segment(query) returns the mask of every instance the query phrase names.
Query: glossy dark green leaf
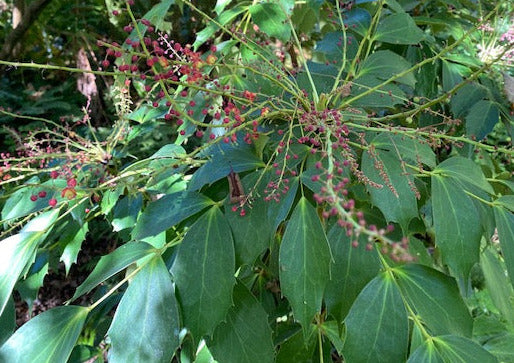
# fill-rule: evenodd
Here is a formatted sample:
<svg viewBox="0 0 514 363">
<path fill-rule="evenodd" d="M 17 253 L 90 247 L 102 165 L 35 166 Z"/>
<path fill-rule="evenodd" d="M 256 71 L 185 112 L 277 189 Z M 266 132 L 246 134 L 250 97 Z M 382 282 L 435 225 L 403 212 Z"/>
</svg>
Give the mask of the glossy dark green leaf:
<svg viewBox="0 0 514 363">
<path fill-rule="evenodd" d="M 231 210 L 238 204 L 232 204 L 226 198 L 225 207 L 225 215 L 230 225 L 233 234 L 236 257 L 236 267 L 245 264 L 252 264 L 259 254 L 269 247 L 271 239 L 273 235 L 271 219 L 266 218 L 268 211 L 271 202 L 267 202 L 261 197 L 257 197 L 249 204 L 235 210 Z M 245 192 L 252 190 L 261 174 L 257 171 L 242 179 L 242 184 Z M 254 191 L 261 195 L 264 188 L 260 188 Z M 241 209 L 245 210 L 245 215 L 241 216 Z"/>
<path fill-rule="evenodd" d="M 289 213 L 294 202 L 299 185 L 299 177 L 290 178 L 289 185 L 289 190 L 284 194 L 280 195 L 279 203 L 272 200 L 267 203 L 269 203 L 268 208 L 267 215 L 269 222 L 272 226 L 273 234 L 279 225 L 285 220 Z"/>
<path fill-rule="evenodd" d="M 19 293 L 22 300 L 26 302 L 28 306 L 32 306 L 34 302 L 38 297 L 38 292 L 43 285 L 44 279 L 48 272 L 49 266 L 49 256 L 48 252 L 39 250 L 37 254 L 34 263 L 29 267 L 27 272 L 24 273 L 24 278 L 17 282 L 15 289 Z"/>
<path fill-rule="evenodd" d="M 179 314 L 170 274 L 160 256 L 156 256 L 141 269 L 131 281 L 118 306 L 111 326 L 108 333 L 112 344 L 109 357 L 109 362 L 158 362 L 167 363 L 171 361 L 173 355 L 179 344 L 179 335 L 180 327 Z"/>
<path fill-rule="evenodd" d="M 316 336 L 314 326 L 309 327 L 310 330 L 306 340 L 303 333 L 299 331 L 291 335 L 288 339 L 281 343 L 276 359 L 276 363 L 283 363 L 300 362 L 313 363 L 317 361 L 313 355 L 316 347 Z"/>
<path fill-rule="evenodd" d="M 439 336 L 434 338 L 435 347 L 443 359 L 444 362 L 470 362 L 493 363 L 497 363 L 498 361 L 493 355 L 475 342 L 467 338 L 453 335 L 447 335 L 443 336 Z"/>
<path fill-rule="evenodd" d="M 142 206 L 142 195 L 138 193 L 135 197 L 127 196 L 117 202 L 113 210 L 113 219 L 111 223 L 115 232 L 116 232 L 133 227 L 135 225 L 137 218 Z"/>
<path fill-rule="evenodd" d="M 345 15 L 345 20 L 344 24 L 350 29 L 363 37 L 367 32 L 371 23 L 371 17 L 370 13 L 366 10 L 362 8 L 357 7 L 353 7 L 350 11 L 346 11 L 344 15 Z"/>
<path fill-rule="evenodd" d="M 481 100 L 474 104 L 469 111 L 468 115 L 466 117 L 466 132 L 470 137 L 474 137 L 478 140 L 482 140 L 484 138 L 494 129 L 495 125 L 499 122 L 500 118 L 498 106 L 494 102 L 487 100 Z"/>
<path fill-rule="evenodd" d="M 241 283 L 237 283 L 233 292 L 233 298 L 234 304 L 230 309 L 225 320 L 216 329 L 213 335 L 212 340 L 208 345 L 215 359 L 221 362 L 246 362 L 250 363 L 257 362 L 274 362 L 274 348 L 272 340 L 272 332 L 268 322 L 268 317 L 262 306 L 246 287 Z"/>
<path fill-rule="evenodd" d="M 164 20 L 171 5 L 175 3 L 175 0 L 162 0 L 151 8 L 146 14 L 145 12 L 144 18 L 150 21 L 157 29 L 162 30 L 168 31 L 170 30 L 166 24 L 170 24 Z"/>
<path fill-rule="evenodd" d="M 0 241 L 0 315 L 2 315 L 13 288 L 23 271 L 34 261 L 39 244 L 43 241 L 50 231 L 59 214 L 59 210 L 52 210 L 43 213 L 30 221 L 21 229 L 19 233 Z"/>
<path fill-rule="evenodd" d="M 482 100 L 486 97 L 487 93 L 487 89 L 483 86 L 477 83 L 473 82 L 465 85 L 457 91 L 455 95 L 451 99 L 451 110 L 455 117 L 461 117 L 469 113 L 469 112 L 476 103 Z"/>
<path fill-rule="evenodd" d="M 194 338 L 198 340 L 206 335 L 210 335 L 215 327 L 224 319 L 228 310 L 232 303 L 232 291 L 235 280 L 234 276 L 235 268 L 235 255 L 233 242 L 229 225 L 225 218 L 215 205 L 199 218 L 190 228 L 179 247 L 172 269 L 172 273 L 178 290 L 178 297 L 182 312 L 184 324 L 191 332 Z"/>
<path fill-rule="evenodd" d="M 442 82 L 443 90 L 447 92 L 454 88 L 456 85 L 460 84 L 463 80 L 463 76 L 468 74 L 470 72 L 469 68 L 459 64 L 453 63 L 442 59 Z"/>
<path fill-rule="evenodd" d="M 0 347 L 4 343 L 13 332 L 16 327 L 16 322 L 15 324 L 16 316 L 15 307 L 12 295 L 8 300 L 2 314 L 0 316 Z"/>
<path fill-rule="evenodd" d="M 370 194 L 372 203 L 377 206 L 384 215 L 387 222 L 396 222 L 400 224 L 403 231 L 407 231 L 409 223 L 412 219 L 418 216 L 417 198 L 413 189 L 414 181 L 412 175 L 406 175 L 407 170 L 401 163 L 395 150 L 387 151 L 378 149 L 371 155 L 368 153 L 364 153 L 362 159 L 362 172 L 374 182 L 383 186 L 379 188 L 367 184 L 366 189 Z M 387 184 L 383 177 L 384 174 L 387 175 Z"/>
<path fill-rule="evenodd" d="M 435 173 L 432 177 L 432 208 L 435 231 L 436 243 L 441 252 L 443 260 L 453 271 L 460 278 L 466 280 L 471 268 L 479 260 L 479 250 L 481 235 L 480 215 L 470 198 L 463 190 L 461 185 L 460 185 L 450 178 L 441 177 Z"/>
<path fill-rule="evenodd" d="M 78 287 L 70 301 L 74 300 L 78 297 L 90 291 L 99 284 L 115 274 L 121 271 L 136 261 L 153 253 L 156 253 L 154 247 L 144 242 L 130 242 L 123 245 L 111 253 L 100 258 L 100 259 L 91 273 L 82 284 Z"/>
<path fill-rule="evenodd" d="M 352 240 L 346 234 L 346 230 L 336 224 L 327 235 L 333 258 L 331 265 L 331 269 L 330 280 L 325 288 L 324 298 L 329 314 L 335 317 L 337 321 L 342 322 L 350 309 L 355 299 L 366 285 L 370 281 L 377 275 L 381 266 L 375 249 L 368 251 L 366 248 L 367 238 L 363 235 L 359 237 L 359 244 L 357 248 L 351 246 Z"/>
<path fill-rule="evenodd" d="M 464 186 L 468 185 L 473 185 L 490 194 L 495 194 L 490 184 L 486 179 L 483 172 L 479 166 L 471 160 L 467 158 L 456 156 L 458 157 L 452 157 L 440 163 L 434 171 L 448 177 L 454 178 L 456 181 Z"/>
<path fill-rule="evenodd" d="M 79 306 L 64 306 L 51 309 L 44 312 L 30 320 L 14 333 L 0 349 L 0 361 L 6 363 L 16 363 L 31 362 L 45 363 L 66 362 L 79 336 L 88 313 L 88 308 Z"/>
<path fill-rule="evenodd" d="M 453 334 L 471 337 L 473 325 L 473 321 L 467 307 L 460 294 L 456 283 L 454 279 L 438 271 L 423 265 L 411 264 L 392 269 L 401 292 L 407 302 L 411 308 L 422 320 L 434 335 Z"/>
<path fill-rule="evenodd" d="M 329 280 L 331 253 L 326 237 L 315 208 L 310 205 L 306 198 L 302 197 L 295 208 L 287 225 L 280 248 L 279 256 L 280 272 L 280 279 L 282 292 L 287 298 L 291 306 L 295 319 L 301 323 L 305 333 L 316 313 L 320 312 L 324 289 Z"/>
<path fill-rule="evenodd" d="M 502 196 L 496 201 L 493 209 L 501 248 L 508 273 L 512 286 L 514 286 L 514 213 L 501 205 L 502 201 L 508 196 Z M 500 205 L 496 205 L 497 202 Z"/>
<path fill-rule="evenodd" d="M 425 34 L 421 29 L 417 27 L 413 19 L 406 13 L 398 13 L 396 14 L 388 15 L 380 21 L 373 39 L 382 42 L 397 44 L 416 44 L 425 39 Z"/>
<path fill-rule="evenodd" d="M 265 166 L 261 159 L 256 156 L 254 148 L 243 141 L 239 134 L 238 143 L 232 144 L 233 143 L 225 144 L 226 143 L 212 145 L 210 149 L 206 151 L 206 155 L 210 156 L 210 160 L 199 168 L 193 175 L 187 188 L 192 191 L 197 190 L 204 186 L 226 177 L 231 171 L 240 172 L 257 169 Z"/>
<path fill-rule="evenodd" d="M 370 75 L 382 80 L 386 80 L 410 68 L 411 64 L 406 59 L 391 51 L 387 50 L 380 50 L 373 53 L 363 61 L 356 76 L 359 77 L 366 75 Z M 413 88 L 414 88 L 416 81 L 414 74 L 411 72 L 400 78 L 396 79 L 396 82 L 405 84 Z"/>
<path fill-rule="evenodd" d="M 489 247 L 481 253 L 481 265 L 487 287 L 492 300 L 495 305 L 502 314 L 506 320 L 513 324 L 514 322 L 514 290 L 508 278 L 505 273 L 505 267 L 496 252 L 490 247 Z"/>
<path fill-rule="evenodd" d="M 185 219 L 199 212 L 209 206 L 213 204 L 212 200 L 202 194 L 196 193 L 187 193 L 180 192 L 167 195 L 149 204 L 139 217 L 135 227 L 132 232 L 132 237 L 137 240 L 143 239 L 147 237 L 156 235 L 174 226 Z"/>
<path fill-rule="evenodd" d="M 330 32 L 325 34 L 322 40 L 318 41 L 316 45 L 315 52 L 323 58 L 320 58 L 324 60 L 341 64 L 343 60 L 344 56 L 344 51 L 346 51 L 347 60 L 352 59 L 355 55 L 358 49 L 358 43 L 354 37 L 347 33 L 347 43 L 345 48 L 343 43 L 344 39 L 344 36 L 342 32 Z"/>
<path fill-rule="evenodd" d="M 346 330 L 346 336 L 343 354 L 348 362 L 404 362 L 407 356 L 409 329 L 407 315 L 401 296 L 392 276 L 387 273 L 382 273 L 376 277 L 364 288 L 355 301 L 345 320 Z"/>
<path fill-rule="evenodd" d="M 249 6 L 249 11 L 252 17 L 253 22 L 258 26 L 261 31 L 269 36 L 278 38 L 283 41 L 288 41 L 291 36 L 291 29 L 287 20 L 288 16 L 285 10 L 278 3 L 257 3 Z"/>
</svg>

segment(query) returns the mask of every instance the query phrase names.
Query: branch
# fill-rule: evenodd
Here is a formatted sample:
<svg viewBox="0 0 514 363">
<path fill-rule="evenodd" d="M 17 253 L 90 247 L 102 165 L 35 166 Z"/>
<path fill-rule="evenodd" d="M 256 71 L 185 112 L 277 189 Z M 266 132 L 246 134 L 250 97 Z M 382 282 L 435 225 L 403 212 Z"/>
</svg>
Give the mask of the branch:
<svg viewBox="0 0 514 363">
<path fill-rule="evenodd" d="M 52 0 L 34 0 L 30 5 L 26 7 L 20 22 L 7 36 L 0 52 L 0 59 L 11 59 L 13 56 L 13 50 L 33 23 L 34 23 L 43 10 Z"/>
</svg>

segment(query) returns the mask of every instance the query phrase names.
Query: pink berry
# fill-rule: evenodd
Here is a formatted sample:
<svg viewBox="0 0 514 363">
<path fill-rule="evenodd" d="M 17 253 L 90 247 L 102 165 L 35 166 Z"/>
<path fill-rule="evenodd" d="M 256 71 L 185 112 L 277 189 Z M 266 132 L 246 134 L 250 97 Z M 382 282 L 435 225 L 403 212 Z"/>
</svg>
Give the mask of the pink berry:
<svg viewBox="0 0 514 363">
<path fill-rule="evenodd" d="M 45 198 L 47 194 L 47 192 L 45 191 L 40 191 L 38 194 L 39 197 L 41 198 Z"/>
<path fill-rule="evenodd" d="M 48 203 L 50 205 L 48 206 L 55 207 L 57 203 L 57 200 L 54 198 L 50 199 Z"/>
<path fill-rule="evenodd" d="M 77 184 L 77 182 L 75 178 L 71 178 L 67 180 L 67 186 L 71 188 L 74 188 Z"/>
<path fill-rule="evenodd" d="M 31 195 L 30 200 L 34 202 L 37 201 L 38 197 L 37 195 Z"/>
</svg>

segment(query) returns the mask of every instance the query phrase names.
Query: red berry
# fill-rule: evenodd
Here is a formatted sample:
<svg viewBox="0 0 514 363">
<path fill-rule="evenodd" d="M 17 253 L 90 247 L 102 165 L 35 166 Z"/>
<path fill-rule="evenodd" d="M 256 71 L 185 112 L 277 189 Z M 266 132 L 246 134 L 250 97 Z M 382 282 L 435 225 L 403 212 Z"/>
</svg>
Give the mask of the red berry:
<svg viewBox="0 0 514 363">
<path fill-rule="evenodd" d="M 38 197 L 37 195 L 31 195 L 30 200 L 34 202 L 37 201 Z"/>
<path fill-rule="evenodd" d="M 50 173 L 50 177 L 53 179 L 56 179 L 58 176 L 58 172 L 54 170 L 55 171 L 51 171 Z"/>
<path fill-rule="evenodd" d="M 45 198 L 47 194 L 47 192 L 45 191 L 40 191 L 38 194 L 39 197 L 41 198 Z"/>
<path fill-rule="evenodd" d="M 102 66 L 105 68 L 109 67 L 110 63 L 108 60 L 103 60 L 102 62 Z"/>
<path fill-rule="evenodd" d="M 50 205 L 48 206 L 55 207 L 57 203 L 57 200 L 54 198 L 50 199 L 48 203 Z"/>
<path fill-rule="evenodd" d="M 67 180 L 67 186 L 71 188 L 74 188 L 77 184 L 77 182 L 75 178 L 71 178 Z"/>
<path fill-rule="evenodd" d="M 112 13 L 114 16 L 118 16 L 119 15 L 119 11 L 115 10 L 113 10 Z"/>
</svg>

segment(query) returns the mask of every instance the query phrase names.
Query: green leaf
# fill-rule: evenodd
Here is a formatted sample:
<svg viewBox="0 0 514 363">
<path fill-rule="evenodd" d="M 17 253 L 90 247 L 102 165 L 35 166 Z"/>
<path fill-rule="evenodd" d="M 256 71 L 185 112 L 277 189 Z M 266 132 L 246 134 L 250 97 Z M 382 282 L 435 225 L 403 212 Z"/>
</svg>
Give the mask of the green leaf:
<svg viewBox="0 0 514 363">
<path fill-rule="evenodd" d="M 255 151 L 252 146 L 245 143 L 240 139 L 237 144 L 215 144 L 205 153 L 212 158 L 203 165 L 193 174 L 188 187 L 190 191 L 198 190 L 206 184 L 212 183 L 227 176 L 232 170 L 235 172 L 241 172 L 249 170 L 254 170 L 265 166 L 261 159 L 255 155 Z"/>
<path fill-rule="evenodd" d="M 410 356 L 407 363 L 445 363 L 445 362 L 440 354 L 437 350 L 432 339 L 427 339 L 424 343 L 415 350 Z"/>
<path fill-rule="evenodd" d="M 232 207 L 237 204 L 231 205 L 228 198 L 225 200 L 225 215 L 230 225 L 234 239 L 235 252 L 236 256 L 236 266 L 240 266 L 244 264 L 252 265 L 258 255 L 268 248 L 273 235 L 272 226 L 272 221 L 266 217 L 268 213 L 269 207 L 271 202 L 267 202 L 262 197 L 255 198 L 251 205 L 245 205 L 243 208 L 246 214 L 241 216 L 241 208 L 233 212 Z M 262 173 L 254 172 L 242 179 L 242 184 L 245 191 L 252 190 Z M 253 191 L 263 196 L 263 188 Z"/>
<path fill-rule="evenodd" d="M 173 144 L 167 144 L 162 147 L 150 157 L 151 161 L 149 164 L 150 169 L 158 170 L 167 167 L 176 162 L 177 157 L 184 156 L 186 153 L 183 147 L 179 145 Z"/>
<path fill-rule="evenodd" d="M 342 353 L 344 349 L 344 344 L 339 331 L 339 324 L 333 320 L 323 322 L 320 328 L 324 335 L 328 337 L 328 338 L 339 354 L 343 354 Z"/>
<path fill-rule="evenodd" d="M 0 316 L 0 346 L 11 336 L 14 331 L 16 327 L 16 315 L 14 302 L 12 296 L 8 300 L 5 307 L 3 312 Z"/>
<path fill-rule="evenodd" d="M 457 156 L 448 159 L 439 164 L 434 171 L 435 172 L 444 176 L 450 177 L 465 187 L 468 185 L 473 185 L 481 189 L 490 194 L 494 194 L 494 190 L 486 179 L 479 165 L 475 164 L 472 160 L 462 157 Z"/>
<path fill-rule="evenodd" d="M 24 279 L 18 282 L 15 286 L 15 288 L 18 292 L 22 300 L 26 302 L 29 307 L 33 305 L 34 301 L 38 298 L 39 289 L 43 286 L 44 279 L 48 272 L 49 266 L 49 255 L 47 251 L 40 251 L 37 254 L 34 262 L 25 274 Z"/>
<path fill-rule="evenodd" d="M 408 138 L 401 135 L 397 135 L 386 133 L 381 133 L 373 139 L 372 143 L 377 149 L 392 152 L 404 161 L 407 161 L 413 164 L 421 163 L 432 168 L 436 168 L 436 156 L 429 145 L 421 142 L 417 139 Z"/>
<path fill-rule="evenodd" d="M 284 9 L 282 9 L 280 5 L 275 3 L 257 3 L 249 7 L 249 11 L 252 17 L 253 22 L 259 27 L 260 31 L 271 37 L 275 37 L 285 42 L 288 41 L 291 36 L 291 29 L 288 21 L 288 17 Z"/>
<path fill-rule="evenodd" d="M 370 281 L 377 275 L 381 266 L 375 248 L 370 251 L 366 249 L 367 238 L 364 234 L 359 237 L 359 244 L 356 248 L 351 245 L 352 240 L 339 225 L 335 225 L 328 233 L 328 241 L 332 252 L 331 271 L 330 280 L 325 288 L 324 298 L 327 308 L 329 314 L 335 317 L 337 321 L 342 322 L 350 309 L 355 299 L 366 285 Z"/>
<path fill-rule="evenodd" d="M 497 363 L 498 361 L 495 357 L 482 347 L 473 341 L 467 338 L 451 335 L 447 335 L 443 336 L 440 336 L 433 338 L 436 349 L 445 362 L 469 362 L 492 363 Z"/>
<path fill-rule="evenodd" d="M 132 237 L 137 240 L 156 235 L 176 225 L 185 219 L 199 212 L 209 206 L 213 204 L 212 200 L 201 194 L 192 192 L 188 193 L 179 192 L 167 195 L 149 204 L 139 217 L 135 227 L 132 232 Z"/>
<path fill-rule="evenodd" d="M 453 63 L 442 59 L 442 85 L 445 92 L 449 91 L 457 85 L 463 81 L 463 76 L 466 76 L 471 73 L 469 68 L 460 64 Z"/>
<path fill-rule="evenodd" d="M 15 363 L 32 362 L 43 363 L 66 362 L 79 336 L 88 313 L 88 308 L 79 306 L 64 306 L 51 309 L 44 312 L 30 320 L 15 332 L 0 349 L 0 361 L 7 363 Z"/>
<path fill-rule="evenodd" d="M 212 340 L 208 345 L 214 357 L 221 362 L 246 362 L 250 363 L 257 362 L 274 362 L 274 346 L 271 338 L 272 332 L 268 322 L 268 317 L 262 306 L 246 287 L 241 283 L 237 283 L 234 288 L 233 296 L 234 304 L 230 309 L 226 317 L 226 321 L 221 323 L 216 329 L 213 335 Z"/>
<path fill-rule="evenodd" d="M 52 198 L 57 198 L 58 201 L 62 200 L 59 192 L 66 187 L 66 180 L 62 179 L 51 179 L 41 184 L 38 177 L 33 177 L 27 181 L 23 187 L 15 191 L 6 201 L 2 209 L 1 220 L 11 220 L 26 216 L 32 213 L 48 207 L 48 201 Z M 47 196 L 44 198 L 39 198 L 34 202 L 30 200 L 31 195 L 37 195 L 39 191 L 47 191 Z"/>
<path fill-rule="evenodd" d="M 514 362 L 514 344 L 511 343 L 514 341 L 514 333 L 505 333 L 499 336 L 494 337 L 486 342 L 482 347 L 497 357 L 500 361 L 505 362 Z"/>
<path fill-rule="evenodd" d="M 496 203 L 500 203 L 506 196 L 502 196 L 497 200 L 493 209 L 501 248 L 504 259 L 512 286 L 514 286 L 514 213 L 500 205 L 497 206 Z"/>
<path fill-rule="evenodd" d="M 142 206 L 142 194 L 138 194 L 135 196 L 127 196 L 120 200 L 115 206 L 113 212 L 113 219 L 111 223 L 113 226 L 113 230 L 116 232 L 133 227 L 135 225 L 137 218 Z"/>
<path fill-rule="evenodd" d="M 485 98 L 487 94 L 487 89 L 483 86 L 475 82 L 465 84 L 465 85 L 457 91 L 455 95 L 451 99 L 451 110 L 455 117 L 462 117 L 469 113 L 470 109 L 477 103 Z"/>
<path fill-rule="evenodd" d="M 502 314 L 505 319 L 514 325 L 514 290 L 505 273 L 505 267 L 501 262 L 497 253 L 490 247 L 490 246 L 481 253 L 481 265 L 487 287 L 492 300 L 495 305 Z"/>
<path fill-rule="evenodd" d="M 70 301 L 74 300 L 78 297 L 90 291 L 99 284 L 127 267 L 134 262 L 155 252 L 154 247 L 144 242 L 130 242 L 121 246 L 111 253 L 100 258 L 100 259 L 91 273 L 82 284 L 78 287 Z"/>
<path fill-rule="evenodd" d="M 199 218 L 190 228 L 179 247 L 176 257 L 171 270 L 177 287 L 179 302 L 182 309 L 184 325 L 190 330 L 194 338 L 198 340 L 206 335 L 210 335 L 215 326 L 223 320 L 232 302 L 232 289 L 235 282 L 234 276 L 235 262 L 235 253 L 229 225 L 218 207 L 214 206 Z"/>
<path fill-rule="evenodd" d="M 196 50 L 209 39 L 215 34 L 219 27 L 215 22 L 209 21 L 206 27 L 200 31 L 196 33 L 196 39 L 192 47 Z M 225 26 L 239 15 L 247 10 L 247 6 L 242 6 L 238 5 L 234 7 L 223 11 L 219 15 L 215 20 L 218 23 Z"/>
<path fill-rule="evenodd" d="M 149 20 L 156 28 L 160 30 L 167 31 L 171 30 L 171 23 L 164 21 L 164 20 L 171 5 L 175 4 L 175 0 L 163 0 L 153 6 L 144 16 L 144 20 L 145 19 Z"/>
<path fill-rule="evenodd" d="M 406 13 L 398 13 L 396 14 L 388 15 L 380 21 L 374 36 L 374 40 L 387 43 L 400 44 L 416 44 L 425 39 L 425 34 L 421 29 L 417 27 L 413 19 Z"/>
<path fill-rule="evenodd" d="M 362 171 L 374 182 L 383 186 L 379 188 L 367 184 L 366 188 L 370 194 L 371 198 L 371 202 L 379 208 L 386 218 L 387 222 L 396 222 L 400 224 L 403 231 L 407 231 L 409 223 L 412 219 L 418 216 L 417 198 L 413 189 L 414 181 L 412 175 L 406 175 L 407 171 L 406 167 L 402 165 L 396 150 L 386 151 L 380 149 L 376 149 L 372 156 L 367 152 L 363 154 L 362 161 Z M 383 178 L 384 174 L 387 175 L 389 186 Z M 375 163 L 379 163 L 378 167 Z"/>
<path fill-rule="evenodd" d="M 351 106 L 356 107 L 375 107 L 379 108 L 386 107 L 393 108 L 395 105 L 404 103 L 405 98 L 405 94 L 397 85 L 390 83 L 375 91 L 359 98 L 351 102 Z M 354 80 L 350 97 L 352 98 L 358 96 L 363 93 L 368 91 L 369 89 L 378 86 L 384 82 L 375 77 L 370 75 L 365 75 Z"/>
<path fill-rule="evenodd" d="M 408 345 L 408 335 L 409 329 L 407 315 L 400 293 L 390 273 L 382 273 L 376 277 L 364 288 L 355 301 L 345 321 L 346 327 L 346 337 L 343 354 L 347 361 L 352 362 L 402 362 L 406 360 Z"/>
<path fill-rule="evenodd" d="M 280 344 L 280 349 L 277 355 L 276 363 L 307 362 L 314 362 L 313 357 L 314 351 L 316 347 L 316 336 L 314 326 L 309 327 L 310 330 L 307 342 L 301 331 L 298 331 Z"/>
<path fill-rule="evenodd" d="M 473 322 L 467 307 L 460 294 L 456 283 L 454 279 L 438 271 L 423 265 L 413 264 L 409 264 L 392 270 L 402 294 L 411 308 L 421 319 L 434 335 L 454 334 L 471 337 Z"/>
<path fill-rule="evenodd" d="M 295 208 L 287 225 L 279 251 L 280 278 L 282 293 L 289 301 L 295 318 L 302 326 L 305 334 L 315 314 L 320 312 L 324 289 L 329 279 L 331 254 L 326 237 L 315 208 L 310 205 L 306 198 L 302 197 Z"/>
<path fill-rule="evenodd" d="M 59 210 L 55 209 L 43 213 L 30 221 L 21 229 L 19 233 L 0 241 L 0 315 L 2 315 L 5 307 L 11 294 L 12 290 L 18 279 L 23 272 L 35 259 L 38 246 L 46 237 L 50 231 L 59 214 Z"/>
<path fill-rule="evenodd" d="M 443 262 L 449 265 L 459 278 L 466 280 L 472 267 L 479 260 L 479 250 L 481 234 L 480 216 L 477 210 L 467 194 L 461 189 L 463 187 L 450 178 L 444 178 L 435 174 L 431 177 L 432 183 L 432 208 L 436 240 L 436 244 L 441 251 Z"/>
<path fill-rule="evenodd" d="M 362 63 L 358 72 L 357 77 L 360 77 L 366 75 L 370 75 L 382 80 L 386 80 L 410 68 L 411 64 L 406 59 L 391 51 L 387 50 L 380 50 L 373 53 L 368 57 Z M 411 72 L 396 80 L 396 82 L 402 83 L 414 88 L 416 81 L 414 73 Z"/>
<path fill-rule="evenodd" d="M 469 136 L 474 137 L 478 140 L 482 140 L 484 138 L 492 131 L 499 120 L 499 110 L 496 104 L 488 100 L 482 100 L 475 103 L 471 108 L 466 118 L 466 132 Z"/>
<path fill-rule="evenodd" d="M 60 259 L 65 265 L 66 275 L 68 275 L 72 264 L 76 263 L 78 254 L 80 251 L 83 242 L 89 230 L 88 225 L 88 221 L 81 225 L 77 222 L 73 220 L 74 221 L 70 221 L 63 235 L 60 239 L 60 244 L 64 245 L 64 249 Z"/>
<path fill-rule="evenodd" d="M 121 300 L 114 316 L 113 321 L 108 333 L 112 343 L 109 358 L 109 362 L 161 362 L 166 363 L 170 362 L 175 351 L 179 345 L 179 336 L 180 326 L 178 309 L 170 274 L 160 256 L 156 256 L 138 272 L 129 285 Z"/>
</svg>

